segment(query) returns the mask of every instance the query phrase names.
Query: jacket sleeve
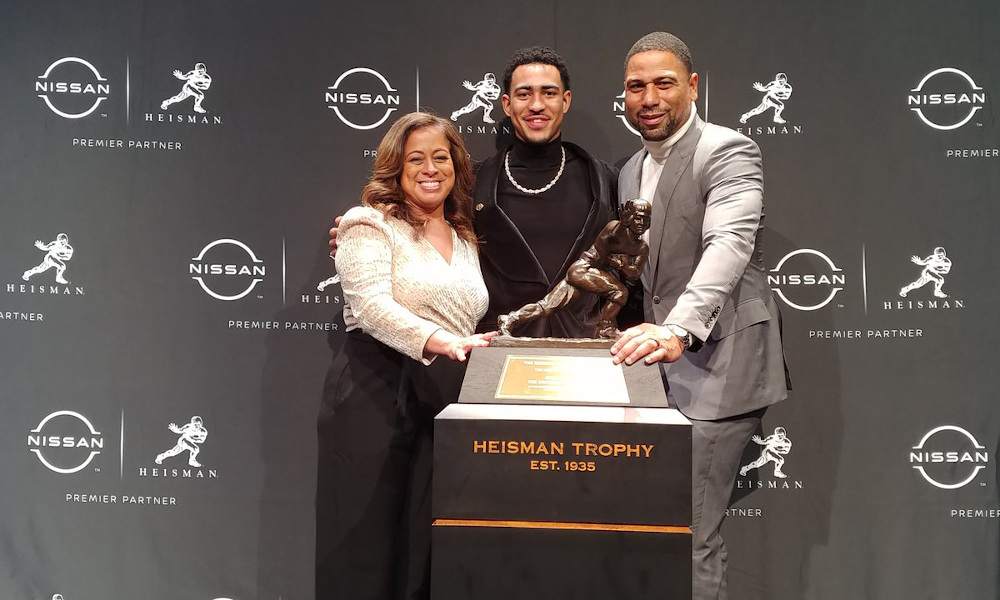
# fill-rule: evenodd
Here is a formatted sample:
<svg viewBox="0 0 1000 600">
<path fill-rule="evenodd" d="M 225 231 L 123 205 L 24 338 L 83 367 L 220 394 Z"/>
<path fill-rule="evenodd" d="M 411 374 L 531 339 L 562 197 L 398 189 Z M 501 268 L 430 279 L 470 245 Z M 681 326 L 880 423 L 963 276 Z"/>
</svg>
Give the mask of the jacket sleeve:
<svg viewBox="0 0 1000 600">
<path fill-rule="evenodd" d="M 696 150 L 693 167 L 705 197 L 706 205 L 701 234 L 702 255 L 688 283 L 663 323 L 679 325 L 703 341 L 707 339 L 717 317 L 732 291 L 743 275 L 753 252 L 756 234 L 761 220 L 763 196 L 763 177 L 760 151 L 753 141 L 743 136 L 732 134 L 704 149 Z"/>
</svg>

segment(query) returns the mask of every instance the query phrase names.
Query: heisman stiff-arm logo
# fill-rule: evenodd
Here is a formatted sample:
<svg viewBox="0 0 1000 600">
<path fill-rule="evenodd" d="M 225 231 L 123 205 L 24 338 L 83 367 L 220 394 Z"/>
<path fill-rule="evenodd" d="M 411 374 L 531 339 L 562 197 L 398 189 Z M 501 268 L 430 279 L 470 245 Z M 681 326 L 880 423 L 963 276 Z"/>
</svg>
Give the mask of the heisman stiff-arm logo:
<svg viewBox="0 0 1000 600">
<path fill-rule="evenodd" d="M 790 453 L 792 444 L 783 427 L 776 427 L 773 434 L 763 438 L 756 435 L 752 435 L 752 442 L 762 447 L 760 457 L 750 463 L 741 467 L 739 472 L 740 476 L 746 476 L 750 470 L 760 468 L 770 462 L 774 464 L 773 471 L 774 477 L 783 479 L 788 477 L 781 469 L 785 462 L 784 456 Z"/>
<path fill-rule="evenodd" d="M 744 125 L 748 119 L 772 109 L 774 110 L 772 119 L 774 123 L 783 124 L 787 122 L 781 115 L 785 107 L 784 101 L 789 99 L 792 93 L 792 87 L 787 81 L 787 75 L 783 73 L 777 73 L 774 80 L 766 84 L 754 82 L 753 87 L 756 91 L 765 93 L 758 106 L 743 114 L 738 121 Z"/>
<path fill-rule="evenodd" d="M 189 452 L 188 465 L 195 468 L 203 466 L 197 461 L 197 457 L 200 452 L 200 445 L 206 441 L 208 433 L 200 416 L 193 416 L 189 423 L 179 427 L 174 423 L 168 424 L 168 429 L 179 436 L 175 445 L 171 448 L 157 455 L 154 462 L 160 466 L 165 459 L 176 456 L 185 452 Z"/>
<path fill-rule="evenodd" d="M 484 74 L 483 79 L 475 84 L 465 79 L 462 84 L 465 89 L 475 92 L 472 98 L 468 104 L 452 113 L 449 118 L 455 122 L 460 116 L 471 113 L 481 108 L 483 112 L 482 121 L 488 124 L 494 124 L 495 120 L 491 117 L 491 113 L 494 108 L 493 102 L 500 97 L 501 89 L 497 83 L 495 73 L 488 72 Z"/>
<path fill-rule="evenodd" d="M 181 91 L 177 94 L 161 103 L 160 108 L 165 111 L 169 106 L 183 101 L 189 98 L 194 98 L 193 111 L 202 114 L 209 112 L 202 105 L 206 91 L 211 87 L 212 79 L 208 72 L 205 63 L 198 62 L 193 69 L 185 73 L 179 70 L 173 70 L 173 76 L 184 82 Z"/>
<path fill-rule="evenodd" d="M 949 298 L 948 294 L 943 292 L 942 288 L 945 281 L 944 276 L 950 272 L 953 263 L 946 255 L 944 247 L 936 247 L 931 254 L 923 258 L 916 255 L 911 256 L 911 262 L 923 267 L 922 274 L 914 281 L 900 289 L 899 296 L 904 297 L 911 292 L 933 282 L 933 295 L 938 298 Z"/>
<path fill-rule="evenodd" d="M 340 278 L 339 274 L 338 274 L 324 280 L 317 285 L 317 290 L 322 292 L 328 287 L 340 283 Z"/>
<path fill-rule="evenodd" d="M 46 253 L 40 264 L 24 272 L 21 279 L 28 282 L 31 277 L 53 268 L 55 269 L 55 281 L 60 284 L 69 284 L 70 282 L 64 278 L 64 274 L 67 268 L 66 262 L 72 259 L 74 250 L 70 244 L 67 234 L 59 233 L 53 241 L 45 243 L 37 239 L 34 244 L 37 249 Z"/>
</svg>

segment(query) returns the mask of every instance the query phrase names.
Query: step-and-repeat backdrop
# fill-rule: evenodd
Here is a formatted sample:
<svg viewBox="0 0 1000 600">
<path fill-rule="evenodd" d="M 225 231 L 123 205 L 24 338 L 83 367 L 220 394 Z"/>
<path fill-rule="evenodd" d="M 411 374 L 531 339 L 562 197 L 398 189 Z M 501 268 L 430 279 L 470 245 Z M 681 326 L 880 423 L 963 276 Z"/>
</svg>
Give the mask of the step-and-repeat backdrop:
<svg viewBox="0 0 1000 600">
<path fill-rule="evenodd" d="M 694 3 L 560 1 L 456 2 L 24 2 L 0 1 L 0 377 L 0 596 L 6 600 L 215 599 L 306 600 L 312 597 L 315 420 L 326 367 L 343 334 L 341 293 L 325 243 L 332 218 L 356 202 L 379 140 L 396 116 L 419 107 L 452 117 L 479 160 L 511 138 L 499 102 L 481 92 L 516 47 L 550 44 L 569 61 L 574 95 L 564 137 L 617 164 L 640 146 L 622 115 L 622 57 L 634 40 L 653 29 L 672 31 L 690 43 L 700 75 L 699 114 L 754 138 L 765 158 L 766 264 L 783 312 L 786 349 L 795 387 L 790 399 L 767 412 L 760 441 L 748 448 L 725 532 L 730 548 L 730 595 L 735 599 L 931 598 L 977 600 L 1000 597 L 1000 508 L 996 460 L 1000 438 L 997 298 L 1000 218 L 1000 139 L 992 102 L 1000 92 L 1000 7 L 992 0 L 908 3 L 727 1 Z"/>
</svg>

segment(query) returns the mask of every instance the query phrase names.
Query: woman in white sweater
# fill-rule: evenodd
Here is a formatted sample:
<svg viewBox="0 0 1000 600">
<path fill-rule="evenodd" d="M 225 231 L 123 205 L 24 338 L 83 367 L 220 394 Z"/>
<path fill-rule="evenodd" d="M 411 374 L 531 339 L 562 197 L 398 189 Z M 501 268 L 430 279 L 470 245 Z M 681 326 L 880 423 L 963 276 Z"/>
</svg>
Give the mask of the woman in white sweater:
<svg viewBox="0 0 1000 600">
<path fill-rule="evenodd" d="M 428 597 L 429 575 L 431 427 L 434 415 L 453 399 L 464 370 L 457 367 L 474 347 L 488 345 L 489 334 L 474 334 L 476 325 L 487 309 L 488 295 L 481 275 L 472 220 L 473 169 L 460 136 L 447 120 L 425 113 L 410 113 L 400 118 L 387 132 L 378 148 L 374 172 L 362 193 L 362 206 L 349 210 L 340 223 L 336 261 L 345 299 L 344 318 L 348 335 L 328 374 L 319 419 L 319 471 L 317 497 L 317 600 L 381 600 Z M 433 359 L 441 355 L 459 362 Z"/>
</svg>

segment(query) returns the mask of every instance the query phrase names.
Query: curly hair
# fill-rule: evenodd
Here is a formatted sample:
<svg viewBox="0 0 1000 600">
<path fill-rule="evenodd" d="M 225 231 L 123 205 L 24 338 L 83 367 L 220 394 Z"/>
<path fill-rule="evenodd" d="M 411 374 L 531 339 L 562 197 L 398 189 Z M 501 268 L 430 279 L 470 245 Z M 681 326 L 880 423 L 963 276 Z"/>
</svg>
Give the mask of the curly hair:
<svg viewBox="0 0 1000 600">
<path fill-rule="evenodd" d="M 558 70 L 564 91 L 570 90 L 570 78 L 567 66 L 564 59 L 549 47 L 543 46 L 533 46 L 517 50 L 510 56 L 506 65 L 503 77 L 503 89 L 505 94 L 510 94 L 513 72 L 520 66 L 530 64 L 540 64 L 551 65 Z"/>
<path fill-rule="evenodd" d="M 461 238 L 476 246 L 477 241 L 472 222 L 472 193 L 474 185 L 474 173 L 472 164 L 461 136 L 449 121 L 433 114 L 422 112 L 413 112 L 402 116 L 391 126 L 379 144 L 373 172 L 361 195 L 361 204 L 380 210 L 385 214 L 407 222 L 417 231 L 422 231 L 425 220 L 418 217 L 406 202 L 400 183 L 400 177 L 403 169 L 405 145 L 410 134 L 418 129 L 433 128 L 443 132 L 450 145 L 450 153 L 455 173 L 455 183 L 444 203 L 444 216 Z"/>
</svg>

